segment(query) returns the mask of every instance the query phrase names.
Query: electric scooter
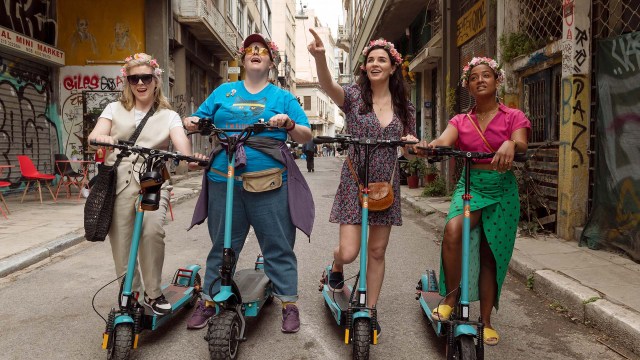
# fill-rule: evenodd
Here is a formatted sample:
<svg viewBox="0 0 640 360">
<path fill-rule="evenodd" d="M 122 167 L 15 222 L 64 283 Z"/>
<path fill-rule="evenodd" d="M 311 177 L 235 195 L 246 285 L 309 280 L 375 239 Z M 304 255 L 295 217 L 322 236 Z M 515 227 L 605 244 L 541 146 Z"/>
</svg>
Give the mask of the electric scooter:
<svg viewBox="0 0 640 360">
<path fill-rule="evenodd" d="M 463 202 L 462 263 L 461 279 L 457 294 L 456 304 L 449 320 L 441 320 L 432 316 L 432 310 L 438 307 L 445 298 L 439 295 L 438 280 L 435 270 L 428 269 L 422 274 L 417 286 L 416 299 L 430 322 L 437 336 L 447 336 L 446 347 L 447 360 L 484 360 L 484 348 L 483 335 L 484 325 L 480 316 L 477 322 L 470 320 L 469 281 L 470 227 L 470 173 L 473 160 L 480 159 L 492 158 L 496 153 L 487 153 L 463 151 L 443 146 L 432 148 L 418 146 L 419 149 L 425 150 L 434 158 L 429 158 L 429 162 L 443 161 L 443 157 L 463 158 L 464 162 L 465 190 L 462 196 Z M 527 159 L 525 154 L 516 154 L 514 161 L 525 162 Z"/>
<path fill-rule="evenodd" d="M 342 292 L 334 292 L 329 288 L 328 275 L 333 267 L 330 263 L 325 269 L 321 281 L 320 290 L 327 306 L 338 325 L 344 327 L 344 338 L 345 344 L 353 344 L 353 359 L 369 359 L 370 344 L 377 345 L 378 341 L 377 324 L 377 312 L 376 308 L 367 307 L 367 279 L 368 219 L 369 210 L 368 206 L 369 190 L 369 159 L 371 154 L 380 147 L 397 147 L 416 143 L 416 142 L 396 140 L 387 140 L 372 138 L 356 138 L 346 134 L 342 134 L 335 137 L 319 136 L 313 139 L 314 144 L 338 143 L 340 150 L 344 150 L 350 145 L 357 147 L 364 147 L 365 152 L 363 176 L 359 176 L 363 181 L 362 195 L 363 199 L 362 211 L 359 271 L 355 278 L 355 282 L 350 286 L 345 285 Z"/>
<path fill-rule="evenodd" d="M 172 305 L 171 313 L 163 315 L 155 314 L 150 308 L 140 305 L 137 300 L 137 294 L 132 291 L 133 276 L 136 265 L 143 220 L 145 211 L 156 211 L 159 207 L 161 186 L 164 181 L 165 162 L 169 160 L 195 162 L 204 166 L 208 164 L 199 159 L 171 152 L 137 146 L 132 143 L 120 140 L 118 144 L 113 144 L 91 141 L 91 145 L 109 147 L 120 150 L 119 157 L 126 157 L 132 154 L 137 154 L 145 159 L 139 170 L 141 188 L 136 205 L 136 213 L 127 269 L 120 291 L 118 308 L 112 308 L 106 321 L 106 328 L 103 334 L 102 348 L 108 351 L 108 359 L 120 360 L 129 359 L 132 350 L 138 347 L 139 334 L 145 329 L 156 330 L 174 316 L 182 309 L 186 307 L 193 307 L 197 302 L 201 288 L 201 279 L 199 273 L 200 265 L 189 265 L 176 271 L 171 283 L 162 287 L 163 294 Z"/>
<path fill-rule="evenodd" d="M 208 320 L 208 331 L 204 338 L 208 343 L 210 359 L 235 359 L 238 354 L 239 343 L 245 341 L 246 317 L 257 317 L 262 309 L 273 301 L 273 286 L 271 281 L 264 272 L 264 260 L 262 255 L 258 255 L 254 269 L 244 269 L 234 272 L 236 261 L 236 255 L 232 247 L 231 241 L 233 198 L 235 182 L 235 173 L 236 151 L 248 138 L 265 130 L 278 129 L 277 127 L 270 126 L 262 119 L 258 122 L 243 129 L 221 128 L 215 127 L 210 119 L 200 119 L 198 123 L 198 131 L 194 132 L 206 136 L 215 137 L 224 148 L 227 155 L 228 164 L 226 188 L 225 222 L 223 260 L 219 278 L 215 280 L 207 290 L 215 305 L 216 314 Z M 220 280 L 220 290 L 215 294 L 211 294 L 213 285 Z M 230 133 L 237 133 L 231 137 Z"/>
</svg>

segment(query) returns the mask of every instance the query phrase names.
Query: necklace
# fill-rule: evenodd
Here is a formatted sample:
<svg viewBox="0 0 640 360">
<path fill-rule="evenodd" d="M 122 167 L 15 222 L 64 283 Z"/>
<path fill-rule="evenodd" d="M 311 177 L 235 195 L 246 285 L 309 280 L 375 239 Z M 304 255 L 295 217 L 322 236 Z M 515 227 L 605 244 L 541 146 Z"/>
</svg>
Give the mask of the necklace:
<svg viewBox="0 0 640 360">
<path fill-rule="evenodd" d="M 487 120 L 491 120 L 497 111 L 498 110 L 498 106 L 497 106 L 491 110 L 488 111 L 483 113 L 478 112 L 476 115 L 479 123 L 483 123 Z"/>
<path fill-rule="evenodd" d="M 373 101 L 374 109 L 377 105 L 378 112 L 382 112 L 384 108 L 386 111 L 386 109 L 390 103 L 390 97 L 388 103 L 386 100 L 385 102 L 381 104 L 374 102 Z"/>
</svg>

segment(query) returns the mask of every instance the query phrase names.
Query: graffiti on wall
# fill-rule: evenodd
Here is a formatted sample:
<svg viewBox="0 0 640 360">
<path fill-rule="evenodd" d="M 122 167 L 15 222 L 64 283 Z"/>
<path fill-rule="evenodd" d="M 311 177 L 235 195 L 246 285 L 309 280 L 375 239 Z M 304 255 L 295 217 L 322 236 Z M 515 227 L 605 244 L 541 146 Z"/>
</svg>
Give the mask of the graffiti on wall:
<svg viewBox="0 0 640 360">
<path fill-rule="evenodd" d="M 60 96 L 62 129 L 61 140 L 63 145 L 62 150 L 68 156 L 82 156 L 84 151 L 85 138 L 87 134 L 83 107 L 84 103 L 83 92 L 90 91 L 105 91 L 116 95 L 122 86 L 122 79 L 119 75 L 120 66 L 67 66 L 60 69 Z M 89 109 L 94 113 L 102 110 L 110 102 L 115 100 L 113 95 L 109 95 L 104 103 L 91 98 L 92 104 L 99 104 Z M 97 106 L 102 106 L 102 109 L 97 109 Z"/>
<path fill-rule="evenodd" d="M 144 23 L 143 19 L 144 9 L 144 0 L 114 0 L 106 2 L 100 2 L 92 1 L 80 2 L 73 0 L 58 0 L 60 31 L 60 48 L 66 52 L 66 64 L 71 65 L 86 65 L 88 60 L 113 61 L 120 61 L 134 53 L 144 51 Z M 113 11 L 113 9 L 124 9 L 128 11 Z"/>
<path fill-rule="evenodd" d="M 30 0 L 3 0 L 3 4 L 0 5 L 0 26 L 4 27 L 57 47 L 58 26 L 54 16 L 55 12 L 53 1 L 49 0 L 34 1 Z"/>
<path fill-rule="evenodd" d="M 561 142 L 561 147 L 565 152 L 570 151 L 576 154 L 577 163 L 570 164 L 574 168 L 584 165 L 587 159 L 580 149 L 576 144 L 581 141 L 586 141 L 588 120 L 587 115 L 588 107 L 590 103 L 585 88 L 588 79 L 583 75 L 576 75 L 562 79 L 562 93 L 561 118 L 562 126 L 569 124 L 577 129 L 571 133 L 574 135 L 570 143 L 565 142 Z M 565 153 L 565 156 L 570 155 Z"/>
<path fill-rule="evenodd" d="M 613 246 L 623 250 L 637 261 L 640 260 L 640 163 L 638 159 L 640 155 L 640 87 L 640 75 L 637 70 L 640 65 L 640 60 L 637 56 L 640 32 L 636 32 L 609 39 L 599 41 L 597 54 L 598 70 L 597 74 L 599 111 L 596 126 L 600 135 L 596 139 L 599 155 L 596 161 L 594 196 L 593 211 L 581 238 L 581 243 L 593 248 Z"/>
<path fill-rule="evenodd" d="M 51 86 L 45 75 L 31 72 L 20 68 L 11 60 L 4 58 L 0 58 L 0 162 L 6 164 L 17 165 L 16 155 L 21 154 L 28 155 L 39 165 L 48 165 L 50 170 L 50 160 L 46 159 L 46 154 L 50 154 L 51 150 L 57 146 L 56 141 L 57 126 L 51 115 L 56 113 L 50 103 L 51 97 Z M 4 172 L 5 179 L 17 186 L 20 182 L 19 168 L 15 167 Z M 41 154 L 47 163 L 39 164 Z"/>
</svg>

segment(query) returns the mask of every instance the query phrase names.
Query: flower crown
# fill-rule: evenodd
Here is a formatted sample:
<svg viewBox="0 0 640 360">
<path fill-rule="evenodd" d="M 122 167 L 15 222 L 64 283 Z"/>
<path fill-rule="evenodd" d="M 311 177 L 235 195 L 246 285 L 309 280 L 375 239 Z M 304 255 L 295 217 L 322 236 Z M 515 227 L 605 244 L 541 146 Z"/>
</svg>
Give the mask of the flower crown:
<svg viewBox="0 0 640 360">
<path fill-rule="evenodd" d="M 156 59 L 149 55 L 145 53 L 137 53 L 124 59 L 125 63 L 120 70 L 121 75 L 126 78 L 127 74 L 127 69 L 136 66 L 143 65 L 147 65 L 153 68 L 153 73 L 159 78 L 163 72 L 158 63 Z"/>
<path fill-rule="evenodd" d="M 368 46 L 364 48 L 360 57 L 359 62 L 361 63 L 360 68 L 362 71 L 366 70 L 366 57 L 372 48 L 375 46 L 383 48 L 388 51 L 395 62 L 396 66 L 402 64 L 402 57 L 400 53 L 396 50 L 394 44 L 382 38 L 370 41 Z"/>
<path fill-rule="evenodd" d="M 265 37 L 261 34 L 257 34 L 259 35 L 265 40 L 267 44 L 271 54 L 271 58 L 275 60 L 279 55 L 279 49 L 275 42 L 271 41 L 266 37 Z M 239 58 L 240 58 L 244 55 L 245 47 L 241 46 L 238 51 L 237 53 Z"/>
<path fill-rule="evenodd" d="M 475 57 L 462 69 L 461 83 L 462 87 L 467 87 L 470 74 L 473 67 L 483 64 L 489 66 L 495 73 L 497 77 L 497 81 L 500 83 L 504 82 L 505 76 L 505 71 L 501 67 L 494 59 L 486 57 Z"/>
</svg>

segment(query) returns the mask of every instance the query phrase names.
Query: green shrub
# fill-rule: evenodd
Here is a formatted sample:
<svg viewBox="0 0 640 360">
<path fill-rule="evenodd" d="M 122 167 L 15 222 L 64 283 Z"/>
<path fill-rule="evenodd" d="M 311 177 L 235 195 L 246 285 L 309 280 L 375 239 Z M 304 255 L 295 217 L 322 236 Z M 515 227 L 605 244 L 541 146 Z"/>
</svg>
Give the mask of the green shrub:
<svg viewBox="0 0 640 360">
<path fill-rule="evenodd" d="M 519 56 L 528 54 L 536 50 L 542 46 L 540 42 L 523 33 L 516 32 L 514 33 L 506 33 L 501 35 L 500 42 L 502 57 L 502 61 L 509 62 Z"/>
<path fill-rule="evenodd" d="M 439 197 L 447 195 L 446 190 L 446 184 L 444 180 L 439 176 L 436 180 L 428 184 L 425 187 L 422 193 L 422 196 L 431 197 Z"/>
</svg>

